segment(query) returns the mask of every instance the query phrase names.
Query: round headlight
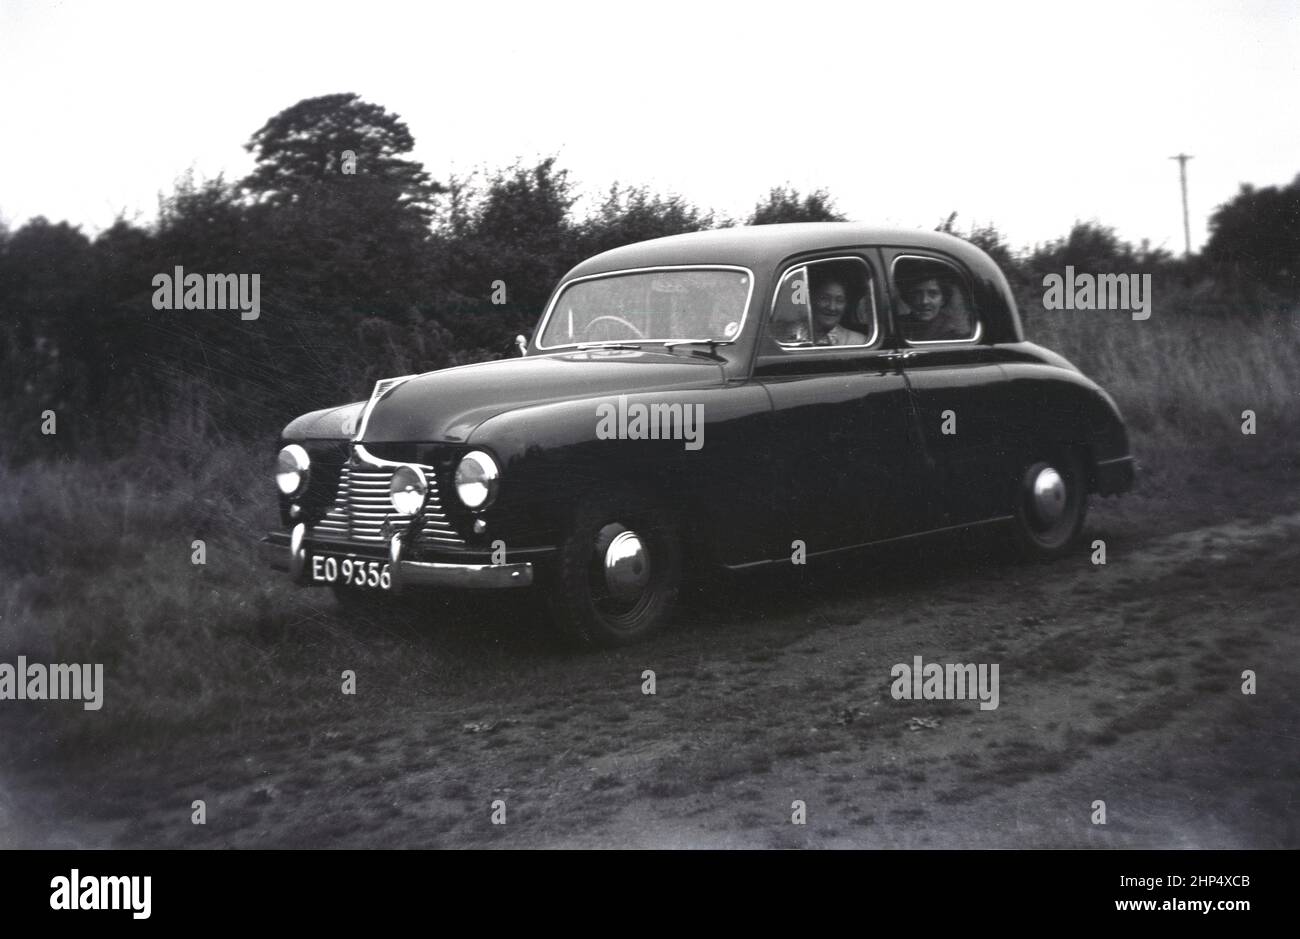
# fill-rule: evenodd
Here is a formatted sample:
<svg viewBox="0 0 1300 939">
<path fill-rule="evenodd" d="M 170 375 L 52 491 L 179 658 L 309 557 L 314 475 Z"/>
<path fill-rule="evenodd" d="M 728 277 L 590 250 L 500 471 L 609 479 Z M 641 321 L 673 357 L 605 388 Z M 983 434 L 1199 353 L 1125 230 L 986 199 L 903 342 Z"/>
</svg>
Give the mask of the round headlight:
<svg viewBox="0 0 1300 939">
<path fill-rule="evenodd" d="M 455 471 L 455 488 L 458 496 L 464 505 L 471 509 L 480 509 L 486 507 L 495 497 L 498 489 L 499 469 L 492 457 L 481 451 L 473 451 L 462 458 Z"/>
<path fill-rule="evenodd" d="M 306 487 L 309 477 L 310 459 L 304 448 L 296 444 L 292 444 L 283 448 L 278 454 L 276 473 L 277 486 L 284 496 L 291 497 L 301 494 Z"/>
<path fill-rule="evenodd" d="M 390 500 L 396 512 L 404 516 L 415 516 L 423 509 L 427 492 L 427 482 L 422 470 L 416 466 L 403 465 L 396 470 L 390 483 Z"/>
</svg>

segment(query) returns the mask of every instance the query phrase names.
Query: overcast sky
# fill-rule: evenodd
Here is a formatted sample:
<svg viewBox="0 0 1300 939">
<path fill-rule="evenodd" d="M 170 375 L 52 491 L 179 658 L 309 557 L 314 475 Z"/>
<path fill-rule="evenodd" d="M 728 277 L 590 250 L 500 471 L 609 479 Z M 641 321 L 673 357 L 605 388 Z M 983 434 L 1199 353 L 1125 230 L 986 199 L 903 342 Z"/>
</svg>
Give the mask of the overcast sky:
<svg viewBox="0 0 1300 939">
<path fill-rule="evenodd" d="M 38 213 L 98 232 L 122 211 L 144 223 L 155 217 L 158 194 L 190 167 L 201 176 L 241 176 L 252 166 L 243 144 L 269 117 L 307 96 L 353 91 L 403 117 L 418 142 L 415 154 L 436 178 L 556 154 L 584 192 L 595 193 L 617 180 L 682 194 L 693 202 L 739 218 L 773 185 L 828 189 L 851 219 L 929 228 L 955 209 L 961 226 L 993 221 L 1019 246 L 1059 236 L 1076 218 L 1101 220 L 1127 238 L 1182 249 L 1176 152 L 1188 152 L 1193 246 L 1204 240 L 1206 217 L 1242 183 L 1285 184 L 1300 173 L 1300 2 L 1095 2 L 1061 5 L 966 2 L 663 4 L 309 2 L 2 2 L 0 11 L 0 216 L 12 229 Z"/>
</svg>

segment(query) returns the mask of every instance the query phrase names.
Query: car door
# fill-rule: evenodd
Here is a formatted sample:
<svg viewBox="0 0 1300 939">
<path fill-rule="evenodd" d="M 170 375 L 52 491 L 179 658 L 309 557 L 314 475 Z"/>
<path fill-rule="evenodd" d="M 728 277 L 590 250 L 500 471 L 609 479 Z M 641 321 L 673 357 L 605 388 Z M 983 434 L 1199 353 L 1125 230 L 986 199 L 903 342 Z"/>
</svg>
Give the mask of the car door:
<svg viewBox="0 0 1300 939">
<path fill-rule="evenodd" d="M 1007 437 L 1010 430 L 999 417 L 1006 405 L 1007 383 L 994 346 L 987 342 L 968 274 L 953 260 L 929 251 L 895 248 L 883 250 L 888 269 L 895 343 L 901 356 L 912 416 L 919 429 L 921 456 L 931 483 L 927 509 L 937 527 L 966 524 L 1004 515 L 1012 452 Z M 936 299 L 940 309 L 930 310 Z"/>
<path fill-rule="evenodd" d="M 863 250 L 790 262 L 778 278 L 753 378 L 766 389 L 773 406 L 772 438 L 778 551 L 787 551 L 795 541 L 803 544 L 808 555 L 884 539 L 917 530 L 918 473 L 913 436 L 909 428 L 907 387 L 896 350 L 884 347 L 880 312 L 885 301 L 877 254 Z M 846 310 L 837 327 L 824 334 L 814 312 L 835 277 L 847 284 Z"/>
</svg>

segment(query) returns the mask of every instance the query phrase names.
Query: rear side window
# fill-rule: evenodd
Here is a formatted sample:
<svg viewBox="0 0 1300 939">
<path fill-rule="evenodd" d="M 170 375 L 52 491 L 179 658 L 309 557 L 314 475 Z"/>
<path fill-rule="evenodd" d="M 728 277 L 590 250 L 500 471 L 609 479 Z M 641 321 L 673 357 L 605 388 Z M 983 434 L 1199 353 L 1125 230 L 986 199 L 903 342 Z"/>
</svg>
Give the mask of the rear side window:
<svg viewBox="0 0 1300 939">
<path fill-rule="evenodd" d="M 774 298 L 772 315 L 768 327 L 770 335 L 784 348 L 792 349 L 834 346 L 867 347 L 875 342 L 878 331 L 871 270 L 863 259 L 848 257 L 808 262 L 789 269 L 781 279 Z"/>
<path fill-rule="evenodd" d="M 898 306 L 898 322 L 903 336 L 909 343 L 975 341 L 980 335 L 979 318 L 973 304 L 969 281 L 953 265 L 932 258 L 900 257 L 894 261 L 892 274 Z"/>
</svg>

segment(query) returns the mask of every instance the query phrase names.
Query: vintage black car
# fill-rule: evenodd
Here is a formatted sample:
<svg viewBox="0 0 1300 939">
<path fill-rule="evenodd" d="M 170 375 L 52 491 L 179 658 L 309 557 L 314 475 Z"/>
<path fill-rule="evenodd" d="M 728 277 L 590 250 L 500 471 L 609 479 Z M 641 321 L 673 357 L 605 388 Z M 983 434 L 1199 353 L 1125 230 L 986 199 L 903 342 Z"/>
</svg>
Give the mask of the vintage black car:
<svg viewBox="0 0 1300 939">
<path fill-rule="evenodd" d="M 983 251 L 956 236 L 843 223 L 812 223 L 724 229 L 663 238 L 607 251 L 576 266 L 558 285 L 521 357 L 381 380 L 368 400 L 299 416 L 284 429 L 277 474 L 283 530 L 263 539 L 269 562 L 303 585 L 331 585 L 342 601 L 413 588 L 540 588 L 561 633 L 583 644 L 619 644 L 643 635 L 666 617 L 686 572 L 786 565 L 889 540 L 989 523 L 1003 524 L 1024 555 L 1045 560 L 1066 553 L 1081 531 L 1089 493 L 1111 495 L 1130 489 L 1134 469 L 1125 427 L 1112 399 L 1064 358 L 1026 340 L 1005 276 Z"/>
</svg>

